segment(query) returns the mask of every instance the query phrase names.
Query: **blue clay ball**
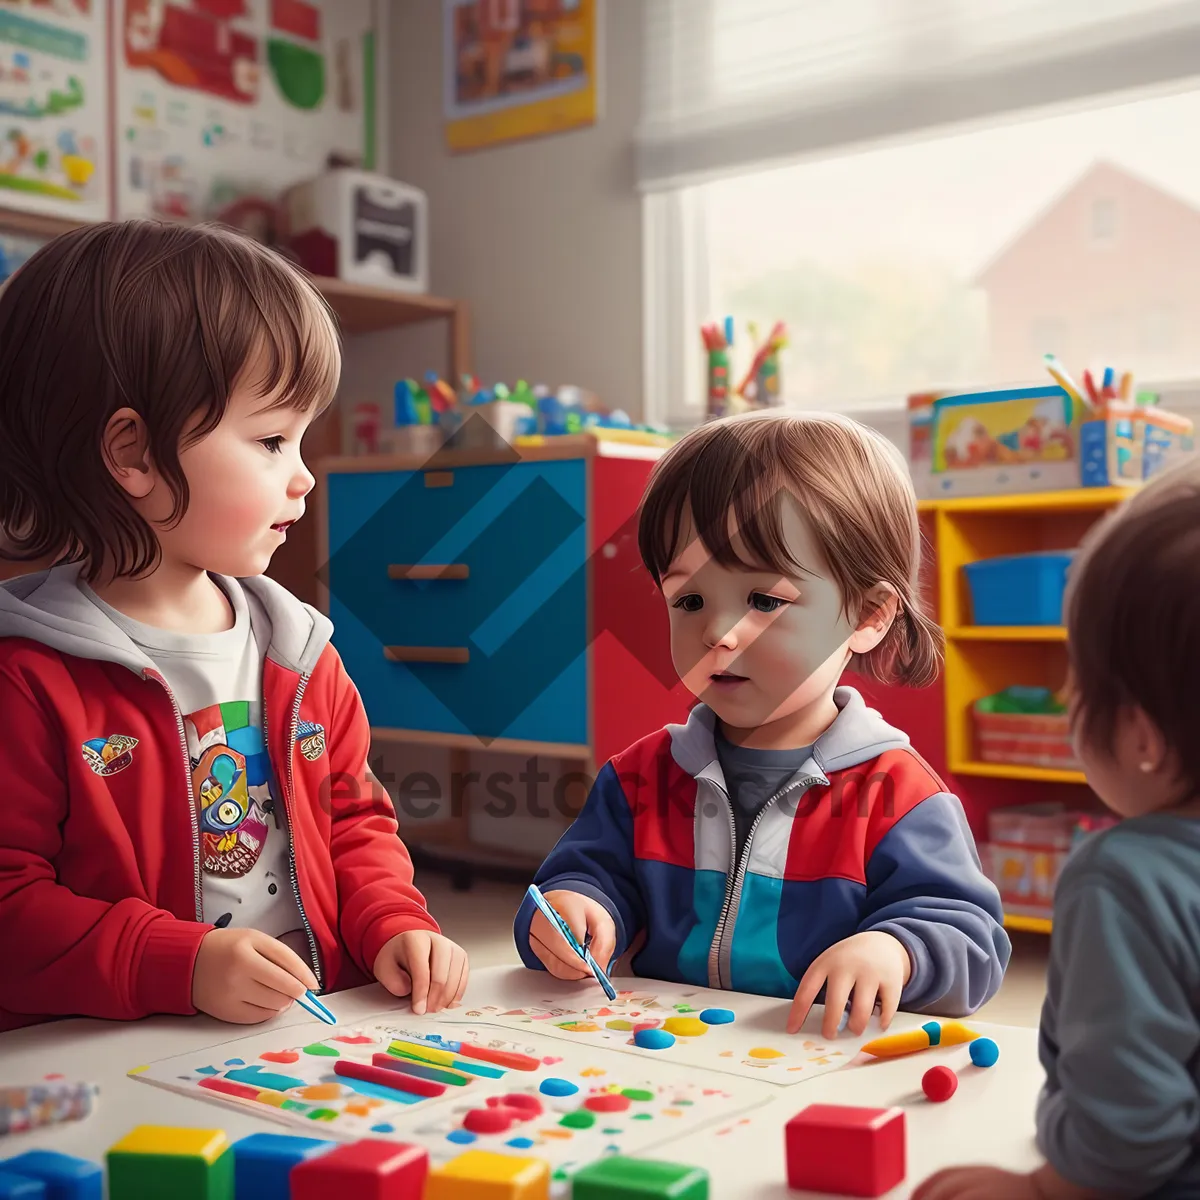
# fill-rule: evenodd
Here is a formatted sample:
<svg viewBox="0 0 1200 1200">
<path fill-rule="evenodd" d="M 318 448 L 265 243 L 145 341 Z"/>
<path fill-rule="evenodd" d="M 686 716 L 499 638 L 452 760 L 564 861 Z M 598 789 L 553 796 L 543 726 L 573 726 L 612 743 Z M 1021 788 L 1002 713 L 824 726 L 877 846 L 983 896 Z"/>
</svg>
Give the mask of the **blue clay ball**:
<svg viewBox="0 0 1200 1200">
<path fill-rule="evenodd" d="M 554 1097 L 563 1097 L 573 1095 L 579 1091 L 578 1086 L 570 1081 L 556 1077 L 544 1079 L 540 1085 L 539 1090 L 542 1094 Z"/>
<path fill-rule="evenodd" d="M 999 1050 L 997 1045 L 991 1038 L 981 1037 L 971 1041 L 969 1045 L 970 1058 L 976 1066 L 985 1068 L 993 1066 L 999 1059 Z"/>
<path fill-rule="evenodd" d="M 700 1020 L 709 1025 L 721 1025 L 735 1022 L 735 1015 L 733 1011 L 722 1008 L 709 1008 L 702 1011 L 699 1016 Z"/>
<path fill-rule="evenodd" d="M 675 1038 L 673 1034 L 660 1029 L 646 1029 L 637 1031 L 634 1035 L 634 1043 L 641 1048 L 653 1050 L 665 1049 L 674 1044 Z"/>
</svg>

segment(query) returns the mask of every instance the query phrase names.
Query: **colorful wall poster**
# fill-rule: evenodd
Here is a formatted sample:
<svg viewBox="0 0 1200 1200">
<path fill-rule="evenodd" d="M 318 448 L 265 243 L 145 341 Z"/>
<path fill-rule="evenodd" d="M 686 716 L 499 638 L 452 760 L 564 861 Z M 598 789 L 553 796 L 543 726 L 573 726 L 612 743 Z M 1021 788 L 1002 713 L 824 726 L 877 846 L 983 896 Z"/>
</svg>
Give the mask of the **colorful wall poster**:
<svg viewBox="0 0 1200 1200">
<path fill-rule="evenodd" d="M 116 60 L 117 207 L 119 216 L 152 215 L 189 221 L 219 216 L 226 206 L 245 197 L 276 198 L 285 187 L 323 171 L 332 158 L 372 168 L 375 164 L 375 0 L 117 0 L 113 50 Z"/>
<path fill-rule="evenodd" d="M 109 199 L 108 81 L 106 50 L 107 5 L 101 0 L 0 0 L 0 206 L 79 220 L 102 219 L 108 215 Z"/>
<path fill-rule="evenodd" d="M 444 0 L 444 112 L 448 147 L 453 151 L 464 151 L 593 124 L 597 120 L 599 99 L 598 0 Z"/>
</svg>

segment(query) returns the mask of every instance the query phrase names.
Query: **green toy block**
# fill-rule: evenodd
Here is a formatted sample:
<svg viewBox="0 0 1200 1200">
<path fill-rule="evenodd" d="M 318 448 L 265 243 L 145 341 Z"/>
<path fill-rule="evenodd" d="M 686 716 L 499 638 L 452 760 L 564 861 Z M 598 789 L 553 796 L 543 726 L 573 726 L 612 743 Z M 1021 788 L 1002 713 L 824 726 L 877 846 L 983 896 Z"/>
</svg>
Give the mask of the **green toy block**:
<svg viewBox="0 0 1200 1200">
<path fill-rule="evenodd" d="M 614 1155 L 593 1161 L 572 1176 L 572 1200 L 709 1200 L 709 1175 L 703 1168 L 656 1160 Z"/>
<path fill-rule="evenodd" d="M 109 1200 L 160 1200 L 165 1197 L 175 1200 L 235 1200 L 235 1159 L 224 1131 L 216 1130 L 143 1125 L 134 1129 L 107 1151 Z"/>
</svg>

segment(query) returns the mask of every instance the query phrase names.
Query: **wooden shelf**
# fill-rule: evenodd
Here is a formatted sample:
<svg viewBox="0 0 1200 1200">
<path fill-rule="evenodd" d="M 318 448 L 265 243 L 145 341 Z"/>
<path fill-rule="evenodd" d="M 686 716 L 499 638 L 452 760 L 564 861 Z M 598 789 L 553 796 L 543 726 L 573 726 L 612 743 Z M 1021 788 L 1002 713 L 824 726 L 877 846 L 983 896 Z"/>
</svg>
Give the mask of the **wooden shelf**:
<svg viewBox="0 0 1200 1200">
<path fill-rule="evenodd" d="M 342 333 L 350 335 L 373 332 L 439 319 L 454 319 L 461 315 L 460 302 L 432 296 L 410 294 L 324 277 L 313 277 L 313 281 L 320 289 L 337 316 Z"/>
<path fill-rule="evenodd" d="M 1064 626 L 962 626 L 945 630 L 947 639 L 963 641 L 1065 642 L 1068 634 Z"/>
<path fill-rule="evenodd" d="M 432 746 L 446 749 L 546 757 L 581 762 L 590 761 L 590 747 L 584 745 L 530 741 L 502 738 L 486 739 L 475 736 L 382 727 L 373 727 L 371 733 L 376 740 Z"/>
<path fill-rule="evenodd" d="M 1052 933 L 1052 919 L 1044 917 L 1024 916 L 1017 914 L 1010 914 L 1006 913 L 1004 917 L 1004 926 L 1009 929 L 1047 934 Z"/>
<path fill-rule="evenodd" d="M 975 761 L 955 762 L 950 763 L 948 769 L 953 774 L 1029 781 L 1086 784 L 1086 777 L 1082 771 L 1026 765 Z"/>
<path fill-rule="evenodd" d="M 367 286 L 332 278 L 313 276 L 313 282 L 321 291 L 337 316 L 341 332 L 346 335 L 367 333 L 440 319 L 450 320 L 452 324 L 465 318 L 461 302 L 433 296 L 403 293 L 384 288 Z M 0 230 L 37 237 L 53 238 L 78 227 L 86 222 L 46 216 L 0 207 Z M 452 338 L 457 344 L 452 354 L 464 359 L 465 332 L 452 328 Z"/>
</svg>

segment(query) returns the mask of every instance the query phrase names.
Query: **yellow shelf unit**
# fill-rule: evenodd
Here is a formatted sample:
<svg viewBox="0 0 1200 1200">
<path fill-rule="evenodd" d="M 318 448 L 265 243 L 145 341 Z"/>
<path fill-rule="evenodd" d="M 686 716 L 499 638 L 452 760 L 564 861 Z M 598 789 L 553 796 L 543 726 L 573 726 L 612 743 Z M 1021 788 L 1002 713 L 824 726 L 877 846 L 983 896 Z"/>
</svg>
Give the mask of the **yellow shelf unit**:
<svg viewBox="0 0 1200 1200">
<path fill-rule="evenodd" d="M 964 626 L 945 630 L 946 637 L 953 640 L 988 641 L 1050 642 L 1066 641 L 1066 628 L 1061 626 Z"/>
<path fill-rule="evenodd" d="M 1008 929 L 1048 934 L 1052 933 L 1052 920 L 1047 917 L 1024 916 L 1017 914 L 1006 914 L 1004 918 L 1004 924 Z"/>
<path fill-rule="evenodd" d="M 980 761 L 977 756 L 971 712 L 974 701 L 1015 684 L 1061 688 L 1066 678 L 1066 630 L 1060 626 L 1018 627 L 973 625 L 964 564 L 997 556 L 1076 547 L 1090 526 L 1132 493 L 1128 488 L 1082 488 L 1065 491 L 941 499 L 922 502 L 921 510 L 931 518 L 937 565 L 940 622 L 947 633 L 944 678 L 947 764 L 951 773 L 1013 780 L 1081 784 L 1085 777 L 1078 771 Z"/>
<path fill-rule="evenodd" d="M 1042 767 L 1031 765 L 986 762 L 982 761 L 952 761 L 948 764 L 951 772 L 958 774 L 1028 781 L 1085 784 L 1086 778 L 1082 771 Z"/>
</svg>

